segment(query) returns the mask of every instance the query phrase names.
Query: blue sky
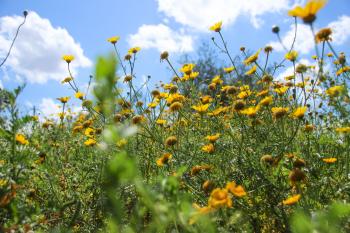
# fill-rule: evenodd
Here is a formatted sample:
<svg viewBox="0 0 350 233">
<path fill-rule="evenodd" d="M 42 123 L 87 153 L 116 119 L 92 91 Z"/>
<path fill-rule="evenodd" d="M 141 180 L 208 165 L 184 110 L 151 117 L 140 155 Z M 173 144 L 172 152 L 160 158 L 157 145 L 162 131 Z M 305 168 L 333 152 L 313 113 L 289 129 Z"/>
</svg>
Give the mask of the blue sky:
<svg viewBox="0 0 350 233">
<path fill-rule="evenodd" d="M 12 37 L 23 10 L 29 10 L 28 21 L 19 36 L 15 45 L 14 50 L 5 66 L 0 71 L 0 84 L 6 88 L 12 88 L 25 81 L 27 85 L 20 99 L 24 108 L 28 109 L 30 105 L 46 106 L 43 114 L 51 113 L 57 98 L 65 95 L 73 96 L 73 91 L 59 82 L 68 75 L 64 68 L 64 62 L 60 60 L 60 56 L 66 53 L 74 53 L 78 59 L 74 62 L 73 73 L 81 87 L 85 86 L 89 76 L 93 71 L 93 64 L 97 56 L 112 51 L 112 47 L 105 39 L 118 34 L 121 38 L 117 45 L 122 55 L 132 46 L 138 45 L 143 49 L 139 52 L 136 67 L 136 83 L 140 84 L 142 79 L 147 75 L 151 75 L 151 86 L 161 80 L 167 83 L 172 75 L 164 63 L 159 63 L 159 52 L 165 49 L 169 50 L 171 60 L 175 62 L 185 53 L 195 56 L 196 48 L 203 42 L 211 42 L 210 38 L 216 35 L 207 29 L 209 25 L 223 19 L 224 24 L 223 33 L 233 54 L 239 53 L 239 47 L 244 46 L 254 51 L 270 43 L 276 47 L 274 53 L 276 58 L 281 57 L 284 53 L 276 42 L 276 37 L 271 32 L 271 26 L 277 23 L 280 27 L 282 39 L 288 43 L 288 32 L 292 32 L 293 19 L 287 16 L 288 9 L 295 4 L 304 4 L 304 0 L 244 0 L 131 0 L 127 1 L 113 0 L 101 0 L 97 1 L 89 0 L 53 0 L 49 1 L 39 0 L 0 0 L 0 61 L 1 61 Z M 334 38 L 338 41 L 335 46 L 338 51 L 349 52 L 350 38 L 350 0 L 329 0 L 327 6 L 319 13 L 316 23 L 316 28 L 331 26 L 335 28 Z M 313 53 L 313 45 L 309 40 L 301 39 L 309 36 L 307 27 L 302 25 L 298 37 L 300 41 L 296 44 L 304 60 L 312 62 L 310 58 Z M 221 58 L 226 59 L 223 54 Z"/>
</svg>

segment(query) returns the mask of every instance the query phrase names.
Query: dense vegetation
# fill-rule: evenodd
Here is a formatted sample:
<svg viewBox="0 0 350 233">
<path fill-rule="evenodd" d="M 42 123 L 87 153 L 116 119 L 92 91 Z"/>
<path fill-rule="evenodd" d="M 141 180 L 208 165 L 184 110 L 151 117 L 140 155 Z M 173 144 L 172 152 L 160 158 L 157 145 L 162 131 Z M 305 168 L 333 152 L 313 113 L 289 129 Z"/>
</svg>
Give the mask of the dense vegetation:
<svg viewBox="0 0 350 233">
<path fill-rule="evenodd" d="M 332 30 L 326 27 L 315 34 L 315 65 L 309 66 L 298 62 L 298 53 L 291 44 L 282 61 L 272 63 L 269 58 L 274 49 L 268 46 L 250 55 L 241 47 L 241 60 L 232 58 L 218 22 L 210 28 L 214 32 L 214 44 L 227 59 L 230 65 L 219 70 L 215 68 L 215 60 L 200 60 L 198 64 L 186 63 L 178 69 L 166 51 L 160 55 L 161 61 L 173 71 L 172 81 L 144 94 L 135 85 L 134 66 L 140 47 L 131 48 L 122 59 L 117 47 L 119 36 L 108 39 L 115 50 L 115 54 L 98 58 L 94 74 L 91 79 L 94 98 L 90 99 L 78 86 L 70 70 L 70 64 L 75 61 L 72 55 L 63 56 L 68 76 L 62 82 L 74 91 L 73 96 L 81 101 L 83 111 L 75 113 L 69 107 L 70 97 L 59 97 L 62 112 L 55 119 L 40 119 L 36 114 L 23 116 L 16 101 L 24 87 L 11 91 L 1 89 L 0 154 L 0 232 L 301 232 L 350 232 L 350 115 L 348 83 L 350 71 L 345 54 L 334 51 L 331 42 Z M 289 14 L 312 27 L 317 11 L 324 6 L 325 1 L 310 0 L 305 7 L 292 9 Z M 283 69 L 290 66 L 295 68 L 289 77 L 278 78 Z M 127 90 L 121 90 L 120 82 L 128 84 Z M 117 77 L 117 67 L 125 75 Z M 278 27 L 273 27 L 273 33 L 280 33 Z"/>
</svg>

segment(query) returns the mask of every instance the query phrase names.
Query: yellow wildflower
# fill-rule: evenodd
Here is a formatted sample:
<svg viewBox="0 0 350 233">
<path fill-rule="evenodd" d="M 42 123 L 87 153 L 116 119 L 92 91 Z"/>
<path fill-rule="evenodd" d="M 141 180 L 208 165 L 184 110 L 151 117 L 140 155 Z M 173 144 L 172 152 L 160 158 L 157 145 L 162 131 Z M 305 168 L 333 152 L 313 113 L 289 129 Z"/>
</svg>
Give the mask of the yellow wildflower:
<svg viewBox="0 0 350 233">
<path fill-rule="evenodd" d="M 202 147 L 202 151 L 207 152 L 205 153 L 210 153 L 210 154 L 214 152 L 215 149 L 213 144 L 212 143 L 208 143 L 210 144 L 205 145 Z"/>
<path fill-rule="evenodd" d="M 301 195 L 299 194 L 295 195 L 292 195 L 294 196 L 288 198 L 282 202 L 284 206 L 285 205 L 292 205 L 298 202 L 301 197 Z"/>
<path fill-rule="evenodd" d="M 84 94 L 78 91 L 78 92 L 75 93 L 75 97 L 81 100 L 83 100 L 84 96 Z"/>
<path fill-rule="evenodd" d="M 65 79 L 61 81 L 62 84 L 65 83 L 72 81 L 74 79 L 71 77 L 66 77 Z"/>
<path fill-rule="evenodd" d="M 249 65 L 255 62 L 256 62 L 256 61 L 258 58 L 259 54 L 261 50 L 260 48 L 256 53 L 244 60 L 243 62 L 245 65 Z"/>
<path fill-rule="evenodd" d="M 248 116 L 249 117 L 255 117 L 260 108 L 259 104 L 258 106 L 253 107 L 249 107 L 240 111 L 240 113 Z"/>
<path fill-rule="evenodd" d="M 61 58 L 69 64 L 72 60 L 73 61 L 74 60 L 74 56 L 72 55 L 65 55 Z"/>
<path fill-rule="evenodd" d="M 131 48 L 128 50 L 128 54 L 135 54 L 141 50 L 141 48 L 139 47 L 134 47 L 132 48 Z"/>
<path fill-rule="evenodd" d="M 107 41 L 113 44 L 115 44 L 119 41 L 120 37 L 118 36 L 115 36 L 108 38 Z"/>
<path fill-rule="evenodd" d="M 299 107 L 292 113 L 292 117 L 296 119 L 302 119 L 304 117 L 306 110 L 307 112 L 307 107 L 305 106 L 303 107 Z"/>
<path fill-rule="evenodd" d="M 220 21 L 216 23 L 209 28 L 211 31 L 220 32 L 221 30 L 222 25 L 222 21 Z"/>
<path fill-rule="evenodd" d="M 224 72 L 229 73 L 230 73 L 236 69 L 232 66 L 231 67 L 223 68 L 224 70 Z"/>
<path fill-rule="evenodd" d="M 323 158 L 322 160 L 323 162 L 331 164 L 331 163 L 335 163 L 337 160 L 337 158 Z"/>
<path fill-rule="evenodd" d="M 278 107 L 274 107 L 271 109 L 273 117 L 276 119 L 278 119 L 282 117 L 288 113 L 289 109 L 290 108 Z"/>
<path fill-rule="evenodd" d="M 341 128 L 336 128 L 336 132 L 345 134 L 350 133 L 350 127 L 339 127 Z"/>
<path fill-rule="evenodd" d="M 244 189 L 241 185 L 235 185 L 237 184 L 233 181 L 228 183 L 227 182 L 226 189 L 228 190 L 234 195 L 238 197 L 242 197 L 246 195 L 246 193 Z"/>
<path fill-rule="evenodd" d="M 213 190 L 211 194 L 207 205 L 213 208 L 217 208 L 226 207 L 224 206 L 231 208 L 232 206 L 232 201 L 227 190 L 225 189 L 223 189 L 217 188 Z"/>
<path fill-rule="evenodd" d="M 67 103 L 69 101 L 70 97 L 61 97 L 56 99 L 58 100 L 62 103 Z"/>
<path fill-rule="evenodd" d="M 271 96 L 267 96 L 259 102 L 259 105 L 266 106 L 270 105 L 272 103 L 273 99 L 273 97 Z"/>
<path fill-rule="evenodd" d="M 165 153 L 162 157 L 158 158 L 156 162 L 157 166 L 161 167 L 168 163 L 169 161 L 172 157 L 173 156 L 169 153 Z"/>
<path fill-rule="evenodd" d="M 294 62 L 295 62 L 298 56 L 298 52 L 293 50 L 289 52 L 285 55 L 285 57 L 286 59 L 291 61 Z"/>
<path fill-rule="evenodd" d="M 336 97 L 340 95 L 344 92 L 345 89 L 344 86 L 335 86 L 331 87 L 326 90 L 326 94 L 331 97 Z"/>
<path fill-rule="evenodd" d="M 207 139 L 209 142 L 214 143 L 219 139 L 220 135 L 218 132 L 217 134 L 213 135 L 209 135 L 204 138 Z"/>
<path fill-rule="evenodd" d="M 95 139 L 91 138 L 88 139 L 83 143 L 87 146 L 93 146 L 97 144 L 95 143 L 97 143 Z"/>
<path fill-rule="evenodd" d="M 210 104 L 198 104 L 200 105 L 192 106 L 192 110 L 193 109 L 199 113 L 201 113 L 201 114 L 205 112 L 206 112 L 209 107 Z"/>
<path fill-rule="evenodd" d="M 245 75 L 251 75 L 255 73 L 257 69 L 257 67 L 255 64 L 251 69 L 246 72 Z"/>
<path fill-rule="evenodd" d="M 28 145 L 29 143 L 29 142 L 23 134 L 16 134 L 15 137 L 16 142 L 17 142 L 22 145 Z"/>
<path fill-rule="evenodd" d="M 289 15 L 294 17 L 298 17 L 302 19 L 304 22 L 305 23 L 313 23 L 316 18 L 316 13 L 326 5 L 327 1 L 328 0 L 308 0 L 307 5 L 306 3 L 305 7 L 297 6 L 293 9 L 288 12 Z"/>
</svg>

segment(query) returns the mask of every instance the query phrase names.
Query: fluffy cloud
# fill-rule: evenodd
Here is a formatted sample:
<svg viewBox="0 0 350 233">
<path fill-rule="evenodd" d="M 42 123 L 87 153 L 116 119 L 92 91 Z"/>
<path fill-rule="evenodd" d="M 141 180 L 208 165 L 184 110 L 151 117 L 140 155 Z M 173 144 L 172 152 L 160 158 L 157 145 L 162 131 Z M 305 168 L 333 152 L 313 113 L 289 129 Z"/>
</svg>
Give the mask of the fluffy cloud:
<svg viewBox="0 0 350 233">
<path fill-rule="evenodd" d="M 52 99 L 50 98 L 43 98 L 40 103 L 39 106 L 40 112 L 42 117 L 52 118 L 57 118 L 58 116 L 58 114 L 61 110 L 61 108 L 59 104 Z"/>
<path fill-rule="evenodd" d="M 232 24 L 236 21 L 237 17 L 241 15 L 248 16 L 255 27 L 259 27 L 262 22 L 261 16 L 268 13 L 274 13 L 286 10 L 290 7 L 290 0 L 216 0 L 157 0 L 158 4 L 158 10 L 163 13 L 168 17 L 172 18 L 177 22 L 190 27 L 200 30 L 208 30 L 208 27 L 217 21 L 223 20 L 225 26 Z"/>
<path fill-rule="evenodd" d="M 42 18 L 35 12 L 29 12 L 26 23 L 21 29 L 10 56 L 5 64 L 6 68 L 11 70 L 31 83 L 44 83 L 48 80 L 60 80 L 67 75 L 66 65 L 61 58 L 63 54 L 73 54 L 76 59 L 72 64 L 72 70 L 76 75 L 77 68 L 84 67 L 88 67 L 93 63 L 85 56 L 80 44 L 76 42 L 66 29 L 59 27 L 53 27 L 49 20 Z M 17 16 L 5 16 L 0 18 L 0 58 L 5 57 L 18 26 L 23 21 L 23 17 Z"/>
<path fill-rule="evenodd" d="M 178 31 L 174 31 L 166 25 L 162 24 L 156 25 L 142 25 L 138 30 L 136 34 L 130 35 L 128 39 L 128 43 L 132 46 L 139 46 L 142 48 L 146 49 L 150 48 L 154 48 L 161 52 L 165 50 L 169 52 L 189 52 L 193 50 L 193 40 L 191 36 L 185 34 L 183 30 Z"/>
<path fill-rule="evenodd" d="M 343 44 L 349 39 L 350 35 L 350 31 L 345 29 L 350 28 L 350 17 L 345 15 L 340 17 L 335 21 L 330 23 L 325 27 L 329 27 L 333 30 L 332 38 L 334 44 L 339 45 Z M 303 54 L 307 54 L 314 49 L 314 42 L 312 33 L 309 26 L 304 24 L 299 24 L 297 30 L 297 37 L 295 43 L 294 49 Z M 282 42 L 288 49 L 291 45 L 294 37 L 294 25 L 292 25 L 287 33 L 282 37 Z M 268 43 L 277 51 L 284 51 L 282 45 L 277 41 Z"/>
</svg>

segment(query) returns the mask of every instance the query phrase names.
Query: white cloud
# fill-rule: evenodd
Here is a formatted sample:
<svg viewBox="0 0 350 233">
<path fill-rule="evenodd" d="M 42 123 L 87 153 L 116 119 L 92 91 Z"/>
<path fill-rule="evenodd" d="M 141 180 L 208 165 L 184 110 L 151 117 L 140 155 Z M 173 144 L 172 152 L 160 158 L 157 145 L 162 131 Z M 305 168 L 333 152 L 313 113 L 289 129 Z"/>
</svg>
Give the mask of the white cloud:
<svg viewBox="0 0 350 233">
<path fill-rule="evenodd" d="M 52 118 L 56 118 L 58 117 L 58 113 L 61 112 L 61 106 L 55 102 L 52 98 L 43 98 L 40 103 L 39 106 L 40 112 L 42 117 Z"/>
<path fill-rule="evenodd" d="M 54 27 L 48 19 L 42 18 L 35 12 L 29 12 L 26 24 L 22 27 L 14 46 L 12 52 L 5 65 L 17 74 L 32 83 L 44 83 L 49 80 L 62 80 L 67 74 L 67 68 L 65 63 L 61 58 L 63 54 L 72 54 L 76 57 L 72 64 L 72 69 L 73 75 L 77 75 L 77 68 L 84 67 L 88 67 L 93 63 L 85 56 L 80 44 L 76 42 L 66 29 L 59 27 Z M 23 17 L 17 16 L 5 16 L 0 18 L 0 60 L 5 57 L 18 26 L 23 21 Z"/>
<path fill-rule="evenodd" d="M 350 31 L 346 29 L 350 27 L 350 17 L 345 15 L 338 18 L 338 20 L 330 23 L 325 27 L 331 28 L 333 32 L 331 36 L 334 44 L 339 45 L 343 44 L 349 39 L 350 35 Z M 294 48 L 296 50 L 302 54 L 307 54 L 314 49 L 314 41 L 313 36 L 311 30 L 309 26 L 304 24 L 299 24 L 297 30 L 297 36 Z M 282 37 L 282 41 L 284 45 L 289 49 L 291 45 L 294 37 L 294 25 L 292 25 L 287 33 Z M 283 51 L 283 46 L 277 41 L 268 43 L 277 51 Z M 319 29 L 314 30 L 317 32 Z"/>
<path fill-rule="evenodd" d="M 290 0 L 215 0 L 157 0 L 158 4 L 158 10 L 163 13 L 168 17 L 172 18 L 177 22 L 190 27 L 200 30 L 208 30 L 209 26 L 218 21 L 222 20 L 225 26 L 232 24 L 236 21 L 237 17 L 241 15 L 248 16 L 255 27 L 259 27 L 263 21 L 260 17 L 261 16 L 267 13 L 274 13 L 286 10 L 290 7 Z"/>
<path fill-rule="evenodd" d="M 144 49 L 154 48 L 161 52 L 166 51 L 175 53 L 176 52 L 188 52 L 193 51 L 193 39 L 190 35 L 186 35 L 183 30 L 175 31 L 163 24 L 159 24 L 157 25 L 143 25 L 139 27 L 137 33 L 132 35 L 129 35 L 128 42 L 131 46 L 139 46 Z"/>
</svg>

